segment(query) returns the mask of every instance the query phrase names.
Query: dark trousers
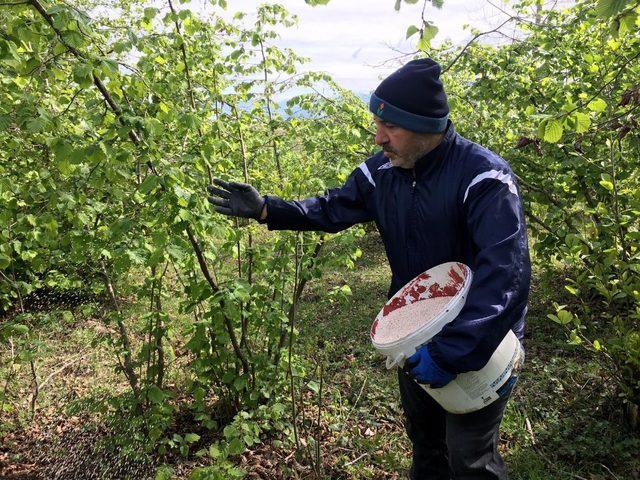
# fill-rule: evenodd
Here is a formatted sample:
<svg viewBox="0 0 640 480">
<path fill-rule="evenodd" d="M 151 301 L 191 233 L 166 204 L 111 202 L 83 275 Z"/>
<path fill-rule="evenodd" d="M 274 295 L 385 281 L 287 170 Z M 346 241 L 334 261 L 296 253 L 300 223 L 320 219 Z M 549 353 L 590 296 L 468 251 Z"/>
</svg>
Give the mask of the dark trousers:
<svg viewBox="0 0 640 480">
<path fill-rule="evenodd" d="M 410 475 L 411 480 L 475 480 L 492 479 L 507 480 L 507 475 L 504 462 L 497 450 L 499 438 L 499 428 L 510 392 L 491 404 L 477 411 L 465 414 L 454 414 L 446 412 L 440 405 L 405 372 L 398 370 L 398 374 L 402 405 L 405 413 L 405 426 L 409 437 L 413 445 L 413 460 Z"/>
</svg>

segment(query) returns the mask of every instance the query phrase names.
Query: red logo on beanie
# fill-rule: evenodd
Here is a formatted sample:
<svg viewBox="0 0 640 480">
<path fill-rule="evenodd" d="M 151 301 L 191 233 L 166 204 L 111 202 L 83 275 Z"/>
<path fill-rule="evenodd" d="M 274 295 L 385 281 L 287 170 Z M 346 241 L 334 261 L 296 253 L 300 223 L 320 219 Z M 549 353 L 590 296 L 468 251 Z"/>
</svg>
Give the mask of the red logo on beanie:
<svg viewBox="0 0 640 480">
<path fill-rule="evenodd" d="M 379 116 L 381 115 L 384 109 L 384 102 L 380 104 L 377 110 L 376 114 Z"/>
</svg>

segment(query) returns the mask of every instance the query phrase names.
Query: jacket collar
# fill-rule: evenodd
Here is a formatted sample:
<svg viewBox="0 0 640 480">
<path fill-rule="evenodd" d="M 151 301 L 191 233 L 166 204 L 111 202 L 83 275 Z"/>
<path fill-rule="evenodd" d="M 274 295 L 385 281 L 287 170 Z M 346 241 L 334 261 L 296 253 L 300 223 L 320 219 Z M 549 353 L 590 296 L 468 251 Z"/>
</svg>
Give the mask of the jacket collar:
<svg viewBox="0 0 640 480">
<path fill-rule="evenodd" d="M 426 171 L 432 168 L 444 158 L 454 140 L 456 133 L 452 122 L 449 119 L 444 137 L 439 145 L 421 158 L 417 160 L 413 170 L 416 177 L 419 176 Z"/>
</svg>

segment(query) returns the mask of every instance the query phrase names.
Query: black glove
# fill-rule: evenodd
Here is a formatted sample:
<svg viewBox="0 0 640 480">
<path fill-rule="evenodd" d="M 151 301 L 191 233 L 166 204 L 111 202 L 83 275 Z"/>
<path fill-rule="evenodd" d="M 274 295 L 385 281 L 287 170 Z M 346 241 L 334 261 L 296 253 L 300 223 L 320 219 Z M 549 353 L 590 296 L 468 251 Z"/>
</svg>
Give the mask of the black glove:
<svg viewBox="0 0 640 480">
<path fill-rule="evenodd" d="M 207 187 L 210 194 L 215 196 L 208 197 L 208 201 L 214 205 L 214 210 L 225 215 L 250 218 L 259 220 L 265 201 L 264 199 L 255 188 L 248 184 L 235 182 L 225 182 L 219 179 L 214 179 L 214 183 L 223 188 L 217 188 L 211 185 Z"/>
</svg>

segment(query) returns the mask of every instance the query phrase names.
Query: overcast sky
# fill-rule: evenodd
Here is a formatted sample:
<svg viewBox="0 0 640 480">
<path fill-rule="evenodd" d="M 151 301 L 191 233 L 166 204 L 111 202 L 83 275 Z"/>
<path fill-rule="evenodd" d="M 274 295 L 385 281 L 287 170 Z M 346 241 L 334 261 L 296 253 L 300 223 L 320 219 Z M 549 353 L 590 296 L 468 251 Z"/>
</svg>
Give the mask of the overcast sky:
<svg viewBox="0 0 640 480">
<path fill-rule="evenodd" d="M 403 3 L 399 12 L 394 11 L 394 0 L 331 0 L 327 5 L 311 7 L 302 0 L 279 0 L 288 11 L 298 16 L 298 25 L 282 31 L 278 46 L 291 48 L 297 53 L 312 59 L 304 68 L 310 70 L 328 72 L 341 85 L 358 93 L 367 94 L 376 87 L 380 79 L 398 67 L 400 63 L 396 59 L 402 54 L 394 50 L 407 53 L 415 50 L 417 35 L 406 41 L 406 31 L 409 25 L 420 25 L 423 1 L 410 5 Z M 436 44 L 448 39 L 461 46 L 472 37 L 470 31 L 462 29 L 466 23 L 485 32 L 507 18 L 485 0 L 444 0 L 444 7 L 440 10 L 428 5 L 425 12 L 425 18 L 433 22 L 440 30 L 435 40 Z M 261 2 L 253 0 L 228 0 L 228 11 L 230 15 L 237 11 L 252 13 Z M 501 5 L 500 0 L 495 0 L 496 4 Z"/>
</svg>

